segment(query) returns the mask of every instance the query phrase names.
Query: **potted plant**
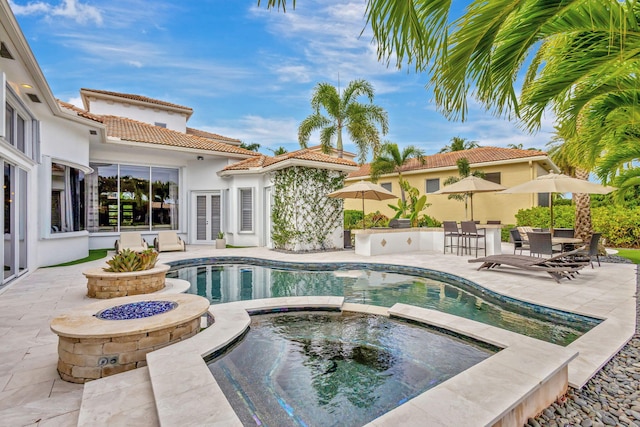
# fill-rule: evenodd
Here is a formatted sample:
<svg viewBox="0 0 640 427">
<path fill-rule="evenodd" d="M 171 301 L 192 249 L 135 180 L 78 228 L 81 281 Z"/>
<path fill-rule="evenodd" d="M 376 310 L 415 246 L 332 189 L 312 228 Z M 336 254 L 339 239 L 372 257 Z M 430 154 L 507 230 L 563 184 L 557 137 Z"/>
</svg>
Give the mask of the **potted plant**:
<svg viewBox="0 0 640 427">
<path fill-rule="evenodd" d="M 224 237 L 224 233 L 221 231 L 219 231 L 217 236 L 216 243 L 216 249 L 222 249 L 226 248 L 226 241 Z"/>
</svg>

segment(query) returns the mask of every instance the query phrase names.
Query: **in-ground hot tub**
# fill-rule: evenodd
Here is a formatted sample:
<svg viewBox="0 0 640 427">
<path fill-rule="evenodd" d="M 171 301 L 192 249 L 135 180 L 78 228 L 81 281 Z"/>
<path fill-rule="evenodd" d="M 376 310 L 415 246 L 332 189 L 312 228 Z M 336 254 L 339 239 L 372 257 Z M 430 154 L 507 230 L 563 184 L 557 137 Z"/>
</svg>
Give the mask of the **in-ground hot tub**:
<svg viewBox="0 0 640 427">
<path fill-rule="evenodd" d="M 145 366 L 147 353 L 193 336 L 199 331 L 201 318 L 209 310 L 209 303 L 205 298 L 187 294 L 165 294 L 163 295 L 144 295 L 107 300 L 87 305 L 55 318 L 51 321 L 51 330 L 59 336 L 58 354 L 59 352 L 58 371 L 63 380 L 76 383 L 84 383 L 88 381 Z"/>
</svg>

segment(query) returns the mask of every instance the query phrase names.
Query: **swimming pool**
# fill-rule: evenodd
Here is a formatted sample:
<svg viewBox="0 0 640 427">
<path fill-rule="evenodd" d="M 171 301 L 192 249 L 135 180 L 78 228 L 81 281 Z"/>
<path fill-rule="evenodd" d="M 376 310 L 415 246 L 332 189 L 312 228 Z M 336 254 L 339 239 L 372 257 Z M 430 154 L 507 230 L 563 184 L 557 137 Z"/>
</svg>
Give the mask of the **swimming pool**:
<svg viewBox="0 0 640 427">
<path fill-rule="evenodd" d="M 598 324 L 600 320 L 526 303 L 489 291 L 466 279 L 430 269 L 384 264 L 342 263 L 291 263 L 244 257 L 223 257 L 175 261 L 166 276 L 187 280 L 192 284 L 189 292 L 207 297 L 213 304 L 262 298 L 313 295 L 319 296 L 330 295 L 345 296 L 345 301 L 389 307 L 399 302 L 446 312 L 561 345 L 567 345 Z"/>
<path fill-rule="evenodd" d="M 235 347 L 208 364 L 209 369 L 244 425 L 285 426 L 358 426 L 363 425 L 493 355 L 497 350 L 409 323 L 378 316 L 357 313 L 319 312 L 278 313 L 253 316 L 249 331 Z"/>
</svg>

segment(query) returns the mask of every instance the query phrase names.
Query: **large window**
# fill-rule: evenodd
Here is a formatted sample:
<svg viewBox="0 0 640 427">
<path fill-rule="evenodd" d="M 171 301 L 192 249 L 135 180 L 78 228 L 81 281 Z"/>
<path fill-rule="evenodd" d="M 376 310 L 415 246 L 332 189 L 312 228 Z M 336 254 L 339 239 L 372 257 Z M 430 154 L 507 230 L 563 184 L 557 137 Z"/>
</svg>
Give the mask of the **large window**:
<svg viewBox="0 0 640 427">
<path fill-rule="evenodd" d="M 80 170 L 60 163 L 52 162 L 51 167 L 51 233 L 80 231 L 85 229 L 84 178 L 84 173 Z"/>
<path fill-rule="evenodd" d="M 248 188 L 249 189 L 240 189 L 240 231 L 245 232 L 249 232 L 253 231 L 253 204 L 252 189 Z"/>
<path fill-rule="evenodd" d="M 392 183 L 390 182 L 383 182 L 385 183 L 380 183 L 380 186 L 390 192 L 392 192 Z"/>
<path fill-rule="evenodd" d="M 93 232 L 102 231 L 178 229 L 178 202 L 179 187 L 178 183 L 179 169 L 170 168 L 109 164 L 91 164 L 95 172 L 87 177 L 88 211 L 88 229 Z"/>
</svg>

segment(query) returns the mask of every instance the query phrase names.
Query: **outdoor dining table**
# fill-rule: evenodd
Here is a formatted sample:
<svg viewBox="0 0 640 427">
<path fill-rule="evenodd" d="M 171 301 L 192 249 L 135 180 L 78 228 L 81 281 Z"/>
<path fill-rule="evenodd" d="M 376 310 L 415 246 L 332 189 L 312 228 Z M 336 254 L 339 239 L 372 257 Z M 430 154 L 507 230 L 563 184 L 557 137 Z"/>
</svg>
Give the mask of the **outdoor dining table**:
<svg viewBox="0 0 640 427">
<path fill-rule="evenodd" d="M 574 249 L 576 245 L 582 245 L 584 244 L 583 240 L 579 238 L 567 237 L 552 237 L 552 244 L 555 245 L 559 244 L 562 245 L 563 251 L 570 250 Z"/>
</svg>

